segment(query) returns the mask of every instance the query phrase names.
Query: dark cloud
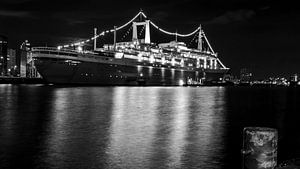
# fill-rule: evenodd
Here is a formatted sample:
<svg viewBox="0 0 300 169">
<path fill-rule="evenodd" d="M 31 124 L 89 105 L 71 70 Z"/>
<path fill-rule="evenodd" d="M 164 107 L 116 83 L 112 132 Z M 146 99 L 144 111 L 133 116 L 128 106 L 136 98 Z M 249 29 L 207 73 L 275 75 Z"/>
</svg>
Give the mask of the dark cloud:
<svg viewBox="0 0 300 169">
<path fill-rule="evenodd" d="M 0 10 L 0 18 L 1 16 L 4 17 L 13 17 L 24 18 L 28 18 L 33 17 L 30 12 L 24 11 L 16 11 L 4 10 Z"/>
<path fill-rule="evenodd" d="M 18 4 L 30 1 L 33 1 L 31 0 L 0 0 L 4 3 L 13 4 Z"/>
<path fill-rule="evenodd" d="M 164 11 L 158 11 L 152 14 L 151 15 L 151 19 L 155 20 L 156 21 L 163 21 L 167 19 L 170 15 L 170 14 Z"/>
<path fill-rule="evenodd" d="M 95 14 L 95 12 L 93 11 L 80 11 L 76 12 L 58 11 L 60 12 L 51 13 L 51 18 L 59 20 L 66 21 L 66 23 L 70 25 L 81 24 L 85 24 L 95 22 L 99 22 L 103 20 L 113 20 L 122 16 L 111 14 L 107 14 L 109 13 L 103 14 Z"/>
<path fill-rule="evenodd" d="M 207 24 L 226 24 L 234 22 L 248 21 L 250 19 L 255 16 L 256 12 L 253 10 L 244 9 L 240 9 L 236 11 L 228 11 L 222 15 L 216 17 L 206 23 Z"/>
</svg>

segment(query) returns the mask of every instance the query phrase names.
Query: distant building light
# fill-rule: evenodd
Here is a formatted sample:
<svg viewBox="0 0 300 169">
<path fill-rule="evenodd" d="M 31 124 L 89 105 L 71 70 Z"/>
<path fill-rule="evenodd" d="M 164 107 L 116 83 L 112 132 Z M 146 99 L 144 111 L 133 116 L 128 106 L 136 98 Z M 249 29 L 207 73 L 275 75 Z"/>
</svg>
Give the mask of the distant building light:
<svg viewBox="0 0 300 169">
<path fill-rule="evenodd" d="M 80 46 L 78 46 L 77 49 L 79 52 L 83 51 L 83 48 Z"/>
<path fill-rule="evenodd" d="M 184 84 L 184 82 L 181 78 L 179 81 L 179 86 L 183 86 Z"/>
<path fill-rule="evenodd" d="M 142 54 L 140 52 L 138 55 L 138 61 L 141 62 L 142 60 Z"/>
<path fill-rule="evenodd" d="M 173 65 L 171 66 L 175 66 L 175 58 L 172 58 L 171 64 Z"/>
<path fill-rule="evenodd" d="M 155 60 L 153 55 L 150 55 L 150 60 L 149 58 L 150 62 L 150 63 L 154 63 Z"/>
<path fill-rule="evenodd" d="M 180 63 L 182 68 L 183 66 L 184 68 L 184 60 L 182 59 Z"/>
<path fill-rule="evenodd" d="M 166 60 L 165 62 L 165 57 L 162 57 L 161 61 L 163 65 L 164 63 L 165 65 Z"/>
</svg>

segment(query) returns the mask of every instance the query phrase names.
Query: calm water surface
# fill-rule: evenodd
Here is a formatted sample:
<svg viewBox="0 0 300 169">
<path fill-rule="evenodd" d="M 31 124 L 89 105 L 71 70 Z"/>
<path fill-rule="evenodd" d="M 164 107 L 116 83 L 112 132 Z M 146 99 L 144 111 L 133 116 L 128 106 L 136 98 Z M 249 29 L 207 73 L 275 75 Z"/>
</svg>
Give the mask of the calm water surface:
<svg viewBox="0 0 300 169">
<path fill-rule="evenodd" d="M 261 88 L 233 87 L 229 88 L 219 87 L 74 87 L 31 85 L 0 85 L 0 168 L 43 168 L 47 169 L 62 168 L 104 168 L 111 169 L 126 168 L 130 169 L 141 168 L 204 168 L 208 169 L 241 168 L 242 128 L 248 126 L 261 126 L 277 128 L 279 132 L 279 160 L 284 160 L 300 156 L 300 121 L 298 117 L 300 101 L 300 90 L 296 88 Z"/>
</svg>

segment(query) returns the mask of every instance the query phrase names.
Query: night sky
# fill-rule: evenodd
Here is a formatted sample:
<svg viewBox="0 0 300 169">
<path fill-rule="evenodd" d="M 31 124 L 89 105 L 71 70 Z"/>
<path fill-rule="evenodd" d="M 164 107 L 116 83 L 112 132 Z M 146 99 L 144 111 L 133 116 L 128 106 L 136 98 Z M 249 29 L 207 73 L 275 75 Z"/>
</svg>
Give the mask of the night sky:
<svg viewBox="0 0 300 169">
<path fill-rule="evenodd" d="M 300 32 L 300 11 L 296 4 L 289 1 L 255 0 L 157 0 L 145 1 L 141 0 L 137 1 L 97 0 L 84 0 L 80 1 L 68 0 L 0 0 L 0 34 L 8 36 L 10 48 L 17 48 L 27 38 L 33 46 L 52 46 L 63 45 L 83 39 L 90 38 L 93 34 L 93 28 L 97 27 L 99 31 L 110 29 L 115 25 L 120 26 L 137 14 L 142 9 L 151 20 L 163 28 L 173 32 L 177 30 L 180 33 L 189 33 L 202 24 L 205 32 L 213 48 L 218 53 L 221 60 L 227 67 L 230 67 L 233 74 L 238 75 L 239 70 L 244 67 L 253 71 L 255 79 L 265 78 L 271 76 L 281 76 L 288 77 L 295 73 L 300 73 Z"/>
</svg>

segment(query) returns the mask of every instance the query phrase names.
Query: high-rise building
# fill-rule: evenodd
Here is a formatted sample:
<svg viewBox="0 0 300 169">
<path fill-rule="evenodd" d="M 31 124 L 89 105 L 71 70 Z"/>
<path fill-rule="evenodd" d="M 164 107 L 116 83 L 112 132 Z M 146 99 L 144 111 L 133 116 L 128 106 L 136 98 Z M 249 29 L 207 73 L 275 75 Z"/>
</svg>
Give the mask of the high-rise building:
<svg viewBox="0 0 300 169">
<path fill-rule="evenodd" d="M 242 68 L 240 71 L 240 82 L 243 83 L 250 83 L 253 79 L 252 78 L 253 74 L 249 71 L 250 70 L 246 68 Z"/>
<path fill-rule="evenodd" d="M 19 74 L 20 77 L 34 78 L 38 78 L 41 77 L 37 71 L 34 65 L 34 63 L 32 57 L 31 46 L 28 40 L 25 40 L 20 46 L 20 50 L 18 50 L 17 65 L 17 67 Z"/>
<path fill-rule="evenodd" d="M 294 86 L 298 85 L 299 79 L 298 74 L 295 74 L 291 76 L 290 79 L 290 86 Z"/>
<path fill-rule="evenodd" d="M 37 78 L 41 77 L 37 71 L 36 67 L 34 66 L 34 62 L 32 57 L 32 53 L 30 50 L 27 54 L 27 69 L 26 67 L 27 73 L 27 77 L 32 78 Z"/>
<path fill-rule="evenodd" d="M 3 76 L 7 75 L 7 52 L 8 42 L 8 38 L 2 35 L 0 35 L 0 75 Z"/>
<path fill-rule="evenodd" d="M 14 49 L 8 49 L 7 60 L 7 71 L 8 75 L 13 76 L 17 76 L 17 69 L 16 54 L 16 50 Z"/>
<path fill-rule="evenodd" d="M 20 69 L 20 77 L 27 77 L 27 59 L 29 56 L 27 55 L 30 55 L 30 49 L 31 51 L 30 42 L 29 44 L 28 40 L 25 40 L 21 45 L 20 47 L 19 60 L 18 60 L 20 64 L 19 71 Z"/>
<path fill-rule="evenodd" d="M 295 74 L 291 76 L 290 81 L 294 82 L 298 82 L 298 74 Z"/>
</svg>

